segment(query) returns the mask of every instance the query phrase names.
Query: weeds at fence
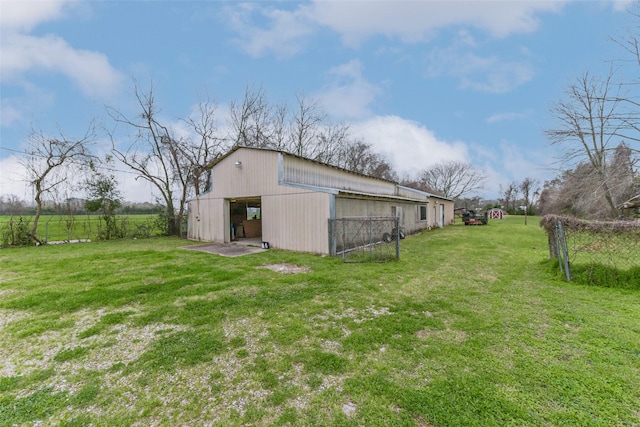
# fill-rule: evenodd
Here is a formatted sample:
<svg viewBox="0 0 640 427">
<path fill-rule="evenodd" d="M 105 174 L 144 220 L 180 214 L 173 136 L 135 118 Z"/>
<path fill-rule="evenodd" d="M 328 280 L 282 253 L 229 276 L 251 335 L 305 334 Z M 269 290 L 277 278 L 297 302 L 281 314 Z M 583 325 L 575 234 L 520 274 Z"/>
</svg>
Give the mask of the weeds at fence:
<svg viewBox="0 0 640 427">
<path fill-rule="evenodd" d="M 399 218 L 395 217 L 345 217 L 343 218 L 329 220 L 329 240 L 332 255 L 342 257 L 343 261 L 356 263 L 369 262 L 385 262 L 399 259 L 400 253 L 400 240 L 405 237 L 399 225 Z"/>
<path fill-rule="evenodd" d="M 15 246 L 26 246 L 35 244 L 30 232 L 30 221 L 20 216 L 14 219 L 13 219 L 0 228 L 1 237 L 2 237 L 1 243 L 2 247 Z"/>
<path fill-rule="evenodd" d="M 547 231 L 551 258 L 557 260 L 559 268 L 569 280 L 592 285 L 640 289 L 640 221 L 586 221 L 571 217 L 548 215 L 541 220 L 541 226 Z"/>
<path fill-rule="evenodd" d="M 116 239 L 129 238 L 145 238 L 163 235 L 163 230 L 158 223 L 157 215 L 128 215 L 116 216 L 114 224 L 107 224 L 101 216 L 95 215 L 86 216 L 70 215 L 55 215 L 48 217 L 41 217 L 38 229 L 37 236 L 42 242 L 61 242 Z M 0 234 L 2 247 L 19 246 L 28 246 L 36 243 L 31 235 L 31 219 L 20 216 L 0 217 Z"/>
</svg>

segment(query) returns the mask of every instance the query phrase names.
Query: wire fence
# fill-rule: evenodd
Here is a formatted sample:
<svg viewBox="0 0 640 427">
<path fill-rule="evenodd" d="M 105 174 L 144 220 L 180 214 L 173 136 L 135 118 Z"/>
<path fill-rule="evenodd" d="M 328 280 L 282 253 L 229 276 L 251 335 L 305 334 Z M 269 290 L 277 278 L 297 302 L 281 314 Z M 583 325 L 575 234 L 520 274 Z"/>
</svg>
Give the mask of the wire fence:
<svg viewBox="0 0 640 427">
<path fill-rule="evenodd" d="M 548 215 L 542 218 L 541 224 L 547 232 L 551 259 L 558 259 L 559 269 L 568 280 L 573 280 L 593 285 L 640 288 L 640 221 L 612 221 L 606 222 L 581 220 L 571 217 Z"/>
<path fill-rule="evenodd" d="M 404 238 L 404 233 L 399 225 L 399 217 L 393 217 L 347 217 L 329 220 L 329 240 L 332 255 L 342 257 L 344 262 L 382 262 L 400 259 L 400 240 Z"/>
<path fill-rule="evenodd" d="M 40 217 L 36 235 L 41 242 L 51 243 L 102 240 L 120 238 L 144 238 L 162 235 L 163 231 L 157 215 L 115 215 L 115 221 L 110 228 L 100 215 L 49 215 Z M 33 222 L 33 217 L 23 216 L 0 216 L 0 234 L 2 246 L 20 245 L 20 240 L 26 232 L 30 232 Z"/>
</svg>

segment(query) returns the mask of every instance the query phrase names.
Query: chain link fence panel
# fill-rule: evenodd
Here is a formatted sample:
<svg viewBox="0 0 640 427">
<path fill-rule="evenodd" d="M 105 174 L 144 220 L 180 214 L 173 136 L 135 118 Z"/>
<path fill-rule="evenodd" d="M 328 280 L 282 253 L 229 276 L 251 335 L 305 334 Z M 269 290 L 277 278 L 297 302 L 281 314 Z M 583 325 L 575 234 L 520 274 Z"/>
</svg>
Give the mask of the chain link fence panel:
<svg viewBox="0 0 640 427">
<path fill-rule="evenodd" d="M 605 286 L 618 286 L 640 288 L 640 221 L 587 221 L 565 216 L 547 215 L 541 220 L 541 224 L 547 232 L 551 259 L 558 259 L 559 267 L 568 280 L 574 280 L 584 283 Z"/>
<path fill-rule="evenodd" d="M 344 262 L 382 262 L 400 259 L 400 240 L 405 238 L 404 232 L 400 226 L 398 217 L 344 217 L 342 218 L 329 220 L 329 238 L 331 255 L 341 257 Z"/>
<path fill-rule="evenodd" d="M 94 215 L 89 216 L 81 215 L 44 215 L 39 218 L 37 236 L 40 241 L 49 243 L 83 241 L 124 238 L 143 238 L 162 235 L 163 231 L 158 223 L 157 215 L 117 215 L 113 218 L 115 222 L 112 228 L 108 229 L 106 222 L 100 216 Z M 20 237 L 31 230 L 33 218 L 28 216 L 2 216 L 0 220 L 0 246 L 20 245 Z"/>
</svg>

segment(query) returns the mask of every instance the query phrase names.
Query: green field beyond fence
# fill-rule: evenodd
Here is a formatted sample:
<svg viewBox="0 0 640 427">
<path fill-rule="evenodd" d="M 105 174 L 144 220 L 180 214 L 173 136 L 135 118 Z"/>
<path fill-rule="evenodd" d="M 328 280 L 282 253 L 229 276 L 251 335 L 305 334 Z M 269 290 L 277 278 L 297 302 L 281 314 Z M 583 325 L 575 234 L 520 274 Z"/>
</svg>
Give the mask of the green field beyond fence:
<svg viewBox="0 0 640 427">
<path fill-rule="evenodd" d="M 106 227 L 105 221 L 98 215 L 44 215 L 39 218 L 37 236 L 40 241 L 47 242 L 99 240 Z M 158 215 L 152 214 L 144 214 L 140 215 L 116 215 L 116 225 L 119 231 L 116 237 L 123 238 L 142 238 L 162 235 L 163 231 L 158 223 Z M 26 226 L 29 231 L 33 223 L 33 216 L 0 216 L 0 232 L 2 239 L 0 243 L 10 241 L 11 233 L 16 233 L 19 227 Z"/>
</svg>

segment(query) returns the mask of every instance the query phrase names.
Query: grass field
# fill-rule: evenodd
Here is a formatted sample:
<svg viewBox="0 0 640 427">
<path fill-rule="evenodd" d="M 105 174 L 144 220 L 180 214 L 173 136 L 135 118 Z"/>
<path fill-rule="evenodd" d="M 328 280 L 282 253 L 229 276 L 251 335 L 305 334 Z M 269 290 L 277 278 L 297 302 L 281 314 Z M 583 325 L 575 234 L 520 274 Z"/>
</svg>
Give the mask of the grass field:
<svg viewBox="0 0 640 427">
<path fill-rule="evenodd" d="M 42 215 L 39 220 L 37 236 L 40 240 L 49 242 L 77 240 L 98 240 L 101 229 L 105 227 L 104 222 L 99 215 Z M 136 237 L 138 238 L 161 235 L 162 231 L 156 223 L 158 214 L 142 214 L 140 215 L 116 215 L 116 223 L 122 234 L 130 238 Z M 0 215 L 0 245 L 2 240 L 6 240 L 4 235 L 10 231 L 10 222 L 25 221 L 30 231 L 33 220 L 33 216 L 14 216 Z"/>
<path fill-rule="evenodd" d="M 586 286 L 564 281 L 549 264 L 546 234 L 531 217 L 526 227 L 521 218 L 512 217 L 481 227 L 452 226 L 403 239 L 400 261 L 378 264 L 344 264 L 338 259 L 274 250 L 231 259 L 180 248 L 189 242 L 164 238 L 0 250 L 0 425 L 246 425 L 439 426 L 572 425 L 579 426 L 640 425 L 640 290 Z M 299 274 L 283 274 L 283 270 L 266 266 L 301 266 Z"/>
</svg>

